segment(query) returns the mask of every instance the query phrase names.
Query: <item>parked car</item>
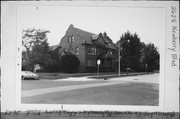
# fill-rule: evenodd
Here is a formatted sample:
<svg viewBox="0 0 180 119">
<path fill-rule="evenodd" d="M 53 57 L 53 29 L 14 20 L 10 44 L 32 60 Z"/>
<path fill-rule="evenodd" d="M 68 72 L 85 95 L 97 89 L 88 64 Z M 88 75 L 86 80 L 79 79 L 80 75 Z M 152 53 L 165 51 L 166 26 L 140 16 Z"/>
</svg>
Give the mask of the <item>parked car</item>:
<svg viewBox="0 0 180 119">
<path fill-rule="evenodd" d="M 38 74 L 36 74 L 30 71 L 22 71 L 22 80 L 29 79 L 33 79 L 38 80 L 39 78 Z"/>
</svg>

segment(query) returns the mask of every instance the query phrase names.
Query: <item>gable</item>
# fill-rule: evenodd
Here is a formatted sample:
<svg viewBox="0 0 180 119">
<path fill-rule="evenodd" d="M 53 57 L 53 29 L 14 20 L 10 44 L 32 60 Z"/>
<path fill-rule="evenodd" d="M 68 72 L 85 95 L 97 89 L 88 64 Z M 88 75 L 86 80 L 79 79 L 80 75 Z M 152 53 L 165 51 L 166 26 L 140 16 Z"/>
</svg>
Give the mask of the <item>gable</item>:
<svg viewBox="0 0 180 119">
<path fill-rule="evenodd" d="M 73 36 L 75 40 L 74 43 L 75 44 L 80 44 L 84 43 L 89 44 L 99 45 L 107 48 L 114 49 L 116 50 L 117 49 L 116 44 L 113 43 L 111 39 L 107 36 L 103 36 L 102 33 L 101 33 L 97 35 L 96 34 L 85 31 L 78 28 L 76 28 L 71 24 L 66 32 L 65 36 L 61 39 L 60 46 L 63 46 L 64 47 L 68 45 L 69 46 L 68 42 L 68 38 L 69 36 Z"/>
</svg>

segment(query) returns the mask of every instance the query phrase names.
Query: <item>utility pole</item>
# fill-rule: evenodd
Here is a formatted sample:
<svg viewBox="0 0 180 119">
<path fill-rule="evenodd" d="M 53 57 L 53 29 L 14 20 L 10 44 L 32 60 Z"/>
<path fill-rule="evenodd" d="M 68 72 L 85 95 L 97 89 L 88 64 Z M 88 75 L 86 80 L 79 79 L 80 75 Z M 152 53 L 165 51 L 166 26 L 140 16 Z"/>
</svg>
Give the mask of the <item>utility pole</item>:
<svg viewBox="0 0 180 119">
<path fill-rule="evenodd" d="M 120 44 L 118 45 L 119 47 L 119 54 L 118 52 L 119 60 L 119 73 L 118 73 L 120 77 Z"/>
<path fill-rule="evenodd" d="M 125 41 L 126 43 L 126 40 L 120 43 L 120 40 L 118 46 L 119 50 L 117 51 L 119 51 L 118 55 L 119 59 L 118 57 L 119 63 L 119 70 L 118 75 L 120 76 L 121 71 L 120 70 L 120 64 L 121 66 L 120 60 L 121 56 L 120 55 L 121 46 Z M 129 43 L 130 41 L 128 38 L 127 42 Z"/>
</svg>

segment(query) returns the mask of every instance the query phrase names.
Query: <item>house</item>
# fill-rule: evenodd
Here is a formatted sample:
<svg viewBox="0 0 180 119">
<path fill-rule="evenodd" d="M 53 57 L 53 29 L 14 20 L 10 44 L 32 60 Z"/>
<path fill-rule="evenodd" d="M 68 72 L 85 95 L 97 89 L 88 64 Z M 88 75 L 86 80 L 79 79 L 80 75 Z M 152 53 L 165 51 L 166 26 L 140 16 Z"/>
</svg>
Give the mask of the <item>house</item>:
<svg viewBox="0 0 180 119">
<path fill-rule="evenodd" d="M 106 33 L 101 34 L 103 33 L 96 34 L 92 33 L 76 28 L 71 24 L 67 30 L 64 36 L 61 40 L 59 46 L 58 44 L 59 50 L 59 54 L 62 55 L 68 52 L 68 53 L 72 53 L 76 55 L 80 61 L 80 69 L 78 69 L 82 72 L 95 72 L 97 69 L 97 60 L 99 59 L 101 62 L 100 67 L 100 71 L 110 72 L 113 71 L 117 71 L 118 63 L 118 48 L 116 44 L 114 44 L 112 40 L 108 37 Z"/>
</svg>

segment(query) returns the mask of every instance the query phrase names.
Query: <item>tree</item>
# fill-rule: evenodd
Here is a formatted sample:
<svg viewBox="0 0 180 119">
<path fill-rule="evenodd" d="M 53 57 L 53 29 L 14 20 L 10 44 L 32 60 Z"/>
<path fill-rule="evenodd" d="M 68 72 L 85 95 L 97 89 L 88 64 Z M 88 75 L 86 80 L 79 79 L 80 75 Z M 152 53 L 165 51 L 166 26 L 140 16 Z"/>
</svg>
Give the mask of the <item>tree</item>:
<svg viewBox="0 0 180 119">
<path fill-rule="evenodd" d="M 79 68 L 80 62 L 78 58 L 76 57 L 77 56 L 70 53 L 66 53 L 60 57 L 60 65 L 61 69 L 63 72 L 72 73 L 77 72 L 78 68 Z"/>
<path fill-rule="evenodd" d="M 23 55 L 26 57 L 24 62 L 24 66 L 29 68 L 25 68 L 28 70 L 33 70 L 34 65 L 37 64 L 38 64 L 45 69 L 49 66 L 56 63 L 55 60 L 52 59 L 48 52 L 49 52 L 49 45 L 47 41 L 47 33 L 49 33 L 49 31 L 47 30 L 36 29 L 32 28 L 32 29 L 23 30 L 22 43 L 22 44 L 25 49 L 25 50 Z"/>
<path fill-rule="evenodd" d="M 143 55 L 143 59 L 142 59 L 146 69 L 146 71 L 159 70 L 159 56 L 160 58 L 159 54 L 157 46 L 156 48 L 154 44 L 150 43 L 148 44 L 144 47 L 142 57 Z"/>
<path fill-rule="evenodd" d="M 61 70 L 59 65 L 59 61 L 60 57 L 59 52 L 60 47 L 58 47 L 54 50 L 49 50 L 49 54 L 51 57 L 51 58 L 55 60 L 55 63 L 51 65 L 47 68 L 48 72 L 59 72 Z"/>
<path fill-rule="evenodd" d="M 140 39 L 136 33 L 132 34 L 128 31 L 127 32 L 123 34 L 120 38 L 120 40 L 116 43 L 119 47 L 120 44 L 120 54 L 121 58 L 120 63 L 121 61 L 121 66 L 122 70 L 126 70 L 126 68 L 130 68 L 136 71 L 139 71 L 140 62 L 141 54 L 141 49 L 142 45 L 141 44 Z"/>
</svg>

